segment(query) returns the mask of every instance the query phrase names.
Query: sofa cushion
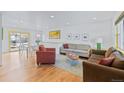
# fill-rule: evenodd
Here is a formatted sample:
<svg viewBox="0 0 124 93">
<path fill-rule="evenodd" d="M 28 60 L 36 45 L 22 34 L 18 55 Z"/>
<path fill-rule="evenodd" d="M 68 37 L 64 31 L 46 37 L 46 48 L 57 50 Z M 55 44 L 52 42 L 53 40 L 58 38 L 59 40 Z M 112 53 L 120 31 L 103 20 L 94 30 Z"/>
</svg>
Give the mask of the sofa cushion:
<svg viewBox="0 0 124 93">
<path fill-rule="evenodd" d="M 72 49 L 72 52 L 81 53 L 88 53 L 88 51 L 82 50 L 78 50 Z"/>
<path fill-rule="evenodd" d="M 109 58 L 104 58 L 100 60 L 99 64 L 107 66 L 110 66 L 112 63 L 114 59 L 114 57 L 107 57 Z"/>
<path fill-rule="evenodd" d="M 116 51 L 116 49 L 112 47 L 111 47 L 106 51 L 105 56 L 105 57 L 109 57 L 110 56 L 112 52 Z"/>
<path fill-rule="evenodd" d="M 68 44 L 63 44 L 63 48 L 68 49 L 69 48 Z"/>
<path fill-rule="evenodd" d="M 79 50 L 83 50 L 88 51 L 90 49 L 90 45 L 77 44 L 77 49 Z"/>
<path fill-rule="evenodd" d="M 69 49 L 77 49 L 77 45 L 75 44 L 68 44 Z"/>
<path fill-rule="evenodd" d="M 99 61 L 105 57 L 101 55 L 92 54 L 88 60 L 89 62 L 93 62 L 96 63 L 101 62 Z"/>
<path fill-rule="evenodd" d="M 116 56 L 111 66 L 114 67 L 122 69 L 124 69 L 124 55 L 123 55 L 118 52 L 114 52 L 115 56 Z"/>
<path fill-rule="evenodd" d="M 67 48 L 69 49 L 63 49 L 64 51 L 71 52 L 75 50 L 76 49 L 71 49 Z"/>
</svg>

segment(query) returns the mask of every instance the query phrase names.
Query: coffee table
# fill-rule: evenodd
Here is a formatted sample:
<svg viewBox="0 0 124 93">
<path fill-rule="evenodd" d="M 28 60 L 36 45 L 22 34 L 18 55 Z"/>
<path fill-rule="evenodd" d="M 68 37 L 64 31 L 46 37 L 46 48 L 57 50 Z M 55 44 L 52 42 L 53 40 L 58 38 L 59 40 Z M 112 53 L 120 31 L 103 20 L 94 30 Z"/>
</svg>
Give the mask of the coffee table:
<svg viewBox="0 0 124 93">
<path fill-rule="evenodd" d="M 82 69 L 82 62 L 86 59 L 80 59 L 77 55 L 77 59 L 75 60 L 70 59 L 72 58 L 68 58 L 71 56 L 65 55 L 57 55 L 56 61 L 55 64 L 56 67 L 63 69 L 75 75 L 82 77 L 82 72 L 83 74 Z M 73 53 L 72 51 L 71 53 Z M 68 53 L 69 53 L 69 52 L 68 51 Z"/>
<path fill-rule="evenodd" d="M 79 56 L 74 53 L 70 52 L 67 52 L 66 54 L 67 58 L 67 62 L 71 63 L 69 64 L 73 66 L 74 66 L 78 64 L 79 64 Z"/>
</svg>

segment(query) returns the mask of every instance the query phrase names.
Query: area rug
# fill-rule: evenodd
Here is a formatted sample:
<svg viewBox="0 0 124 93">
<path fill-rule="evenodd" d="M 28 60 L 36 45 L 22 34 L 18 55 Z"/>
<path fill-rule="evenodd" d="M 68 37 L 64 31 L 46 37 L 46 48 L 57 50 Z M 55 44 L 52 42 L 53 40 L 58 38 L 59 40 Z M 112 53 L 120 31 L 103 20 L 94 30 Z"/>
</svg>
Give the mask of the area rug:
<svg viewBox="0 0 124 93">
<path fill-rule="evenodd" d="M 56 59 L 57 57 L 56 61 L 55 66 L 59 68 L 63 69 L 69 72 L 78 76 L 82 77 L 82 70 L 83 72 L 82 67 L 82 62 L 85 60 L 81 59 L 80 59 L 74 62 L 71 61 L 73 60 L 71 60 L 65 55 L 57 55 Z"/>
</svg>

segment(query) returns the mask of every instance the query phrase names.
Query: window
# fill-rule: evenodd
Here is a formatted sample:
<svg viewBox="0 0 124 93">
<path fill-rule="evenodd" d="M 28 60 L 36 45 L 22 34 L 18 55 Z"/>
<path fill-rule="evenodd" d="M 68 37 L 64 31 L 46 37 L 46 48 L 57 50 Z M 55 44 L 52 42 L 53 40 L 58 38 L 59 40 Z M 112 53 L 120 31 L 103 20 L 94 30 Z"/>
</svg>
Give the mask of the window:
<svg viewBox="0 0 124 93">
<path fill-rule="evenodd" d="M 119 49 L 124 50 L 124 18 L 123 20 L 119 22 L 116 26 L 116 47 Z"/>
</svg>

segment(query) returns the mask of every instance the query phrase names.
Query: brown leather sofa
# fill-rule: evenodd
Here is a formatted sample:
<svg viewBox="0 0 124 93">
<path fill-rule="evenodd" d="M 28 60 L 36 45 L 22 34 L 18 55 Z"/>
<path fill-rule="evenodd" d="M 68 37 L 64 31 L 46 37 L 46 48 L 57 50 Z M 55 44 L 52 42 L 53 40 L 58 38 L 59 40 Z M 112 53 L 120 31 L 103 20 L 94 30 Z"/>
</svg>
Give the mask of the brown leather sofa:
<svg viewBox="0 0 124 93">
<path fill-rule="evenodd" d="M 91 49 L 90 54 L 90 56 L 87 62 L 85 62 L 87 61 L 83 62 L 83 81 L 86 82 L 124 82 L 124 55 L 120 52 L 112 47 L 110 48 L 106 51 L 107 50 L 97 50 Z M 113 56 L 115 57 L 111 65 L 112 66 L 107 66 L 99 64 L 98 63 L 101 59 L 106 57 L 110 57 Z"/>
<path fill-rule="evenodd" d="M 40 49 L 36 51 L 37 63 L 37 65 L 44 64 L 54 64 L 55 62 L 56 55 L 55 48 L 46 48 L 42 45 L 40 45 L 39 48 Z"/>
</svg>

